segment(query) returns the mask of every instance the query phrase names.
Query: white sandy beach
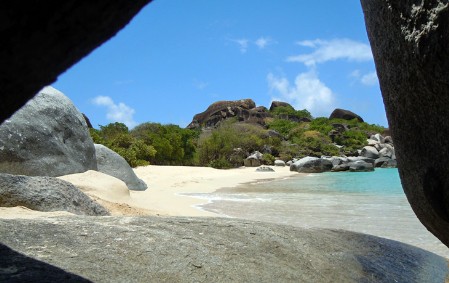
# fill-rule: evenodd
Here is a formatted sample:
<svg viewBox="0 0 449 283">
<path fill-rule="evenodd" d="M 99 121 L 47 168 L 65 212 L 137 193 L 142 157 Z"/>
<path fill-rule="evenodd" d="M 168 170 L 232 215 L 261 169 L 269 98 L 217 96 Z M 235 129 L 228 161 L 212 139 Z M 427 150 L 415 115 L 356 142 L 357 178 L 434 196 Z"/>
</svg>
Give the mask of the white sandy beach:
<svg viewBox="0 0 449 283">
<path fill-rule="evenodd" d="M 242 168 L 222 170 L 205 167 L 171 166 L 157 166 L 151 165 L 134 169 L 137 176 L 147 183 L 148 189 L 144 191 L 129 191 L 124 183 L 117 179 L 95 171 L 88 171 L 84 173 L 63 176 L 59 178 L 70 182 L 80 189 L 93 199 L 108 209 L 112 215 L 149 215 L 172 216 L 217 216 L 216 214 L 199 209 L 195 206 L 207 203 L 207 200 L 190 197 L 181 194 L 198 193 L 210 193 L 222 188 L 234 187 L 240 184 L 267 179 L 285 178 L 291 176 L 298 175 L 298 173 L 289 171 L 289 167 L 272 167 L 276 172 L 256 172 L 255 168 Z M 28 218 L 64 215 L 71 215 L 66 212 L 38 212 L 22 207 L 14 208 L 0 208 L 0 218 Z"/>
</svg>

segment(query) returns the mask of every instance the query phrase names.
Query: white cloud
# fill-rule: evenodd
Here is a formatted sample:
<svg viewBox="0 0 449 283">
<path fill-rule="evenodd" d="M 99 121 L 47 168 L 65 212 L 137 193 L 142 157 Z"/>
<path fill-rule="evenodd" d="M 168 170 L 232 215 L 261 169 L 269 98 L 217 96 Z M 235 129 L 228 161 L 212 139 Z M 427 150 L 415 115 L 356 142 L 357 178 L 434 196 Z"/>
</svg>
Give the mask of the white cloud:
<svg viewBox="0 0 449 283">
<path fill-rule="evenodd" d="M 244 38 L 240 39 L 233 39 L 229 40 L 235 43 L 239 46 L 241 54 L 242 53 L 246 53 L 248 48 L 249 42 L 249 40 Z"/>
<path fill-rule="evenodd" d="M 133 118 L 135 110 L 125 104 L 121 102 L 117 104 L 108 96 L 96 96 L 92 101 L 92 103 L 99 106 L 103 106 L 107 108 L 107 113 L 106 117 L 109 121 L 114 122 L 120 122 L 126 124 L 130 129 L 137 125 Z"/>
<path fill-rule="evenodd" d="M 263 49 L 268 45 L 272 43 L 274 41 L 271 38 L 267 37 L 262 37 L 258 38 L 254 43 L 258 46 L 259 49 Z"/>
<path fill-rule="evenodd" d="M 361 80 L 362 84 L 369 86 L 373 86 L 377 84 L 378 83 L 378 79 L 377 74 L 376 72 L 373 72 L 366 74 L 361 77 Z"/>
<path fill-rule="evenodd" d="M 367 86 L 373 86 L 377 84 L 378 84 L 378 80 L 377 73 L 374 71 L 369 73 L 363 74 L 359 71 L 361 70 L 354 70 L 350 75 L 350 77 L 356 78 L 361 83 Z"/>
<path fill-rule="evenodd" d="M 311 112 L 315 116 L 328 116 L 333 109 L 334 99 L 334 94 L 331 89 L 321 82 L 314 69 L 307 72 L 301 73 L 297 76 L 293 85 L 284 77 L 275 77 L 272 73 L 268 74 L 267 79 L 271 90 L 277 92 L 278 96 L 274 96 L 272 100 L 279 100 L 287 102 L 297 109 L 306 109 Z"/>
<path fill-rule="evenodd" d="M 373 59 L 371 49 L 369 45 L 364 43 L 348 39 L 336 39 L 328 41 L 326 40 L 317 39 L 315 40 L 308 40 L 297 42 L 298 45 L 315 49 L 312 53 L 291 56 L 287 58 L 287 62 L 298 62 L 303 63 L 307 66 L 315 66 L 316 64 L 343 59 L 350 61 L 369 61 Z"/>
<path fill-rule="evenodd" d="M 361 74 L 360 70 L 353 70 L 355 71 L 351 72 L 350 77 L 357 78 L 358 78 L 362 75 Z"/>
</svg>

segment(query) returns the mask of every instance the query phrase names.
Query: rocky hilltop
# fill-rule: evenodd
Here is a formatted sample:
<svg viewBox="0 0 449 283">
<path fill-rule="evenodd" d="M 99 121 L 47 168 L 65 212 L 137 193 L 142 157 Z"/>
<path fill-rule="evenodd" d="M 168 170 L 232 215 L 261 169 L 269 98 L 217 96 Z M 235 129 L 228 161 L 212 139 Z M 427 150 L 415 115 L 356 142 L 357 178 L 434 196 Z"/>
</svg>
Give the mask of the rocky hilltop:
<svg viewBox="0 0 449 283">
<path fill-rule="evenodd" d="M 195 115 L 188 129 L 202 129 L 204 133 L 199 138 L 199 145 L 200 157 L 203 149 L 202 141 L 210 138 L 209 143 L 220 143 L 227 148 L 234 147 L 233 152 L 221 153 L 216 153 L 209 158 L 213 167 L 237 167 L 243 165 L 253 167 L 263 165 L 284 164 L 292 165 L 291 170 L 302 172 L 307 171 L 313 172 L 336 171 L 373 171 L 375 166 L 387 168 L 396 167 L 396 158 L 392 137 L 380 134 L 389 132 L 385 128 L 365 123 L 362 117 L 352 111 L 336 108 L 328 118 L 324 117 L 313 118 L 307 110 L 297 110 L 288 103 L 280 101 L 273 101 L 269 109 L 263 106 L 257 107 L 253 100 L 248 99 L 233 101 L 220 101 L 212 104 L 203 112 Z M 227 144 L 232 137 L 235 136 L 234 145 Z M 307 170 L 304 167 L 304 160 L 308 160 Z M 307 157 L 298 164 L 299 159 Z M 214 150 L 206 149 L 208 153 Z M 219 141 L 222 135 L 224 140 Z M 213 138 L 209 137 L 212 132 Z"/>
<path fill-rule="evenodd" d="M 186 127 L 191 129 L 203 127 L 208 128 L 214 127 L 222 121 L 234 117 L 239 121 L 246 121 L 264 124 L 264 119 L 269 116 L 268 110 L 264 107 L 256 107 L 255 102 L 251 99 L 241 99 L 243 100 L 231 101 L 219 101 L 212 104 L 203 112 L 195 115 L 191 123 Z"/>
</svg>

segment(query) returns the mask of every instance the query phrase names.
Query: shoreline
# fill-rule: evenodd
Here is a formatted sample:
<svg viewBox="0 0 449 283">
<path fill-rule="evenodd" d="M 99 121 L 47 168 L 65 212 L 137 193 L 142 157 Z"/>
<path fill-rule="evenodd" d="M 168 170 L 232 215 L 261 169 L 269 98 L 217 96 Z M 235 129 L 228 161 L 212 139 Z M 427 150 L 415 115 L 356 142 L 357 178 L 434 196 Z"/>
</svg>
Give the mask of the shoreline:
<svg viewBox="0 0 449 283">
<path fill-rule="evenodd" d="M 209 200 L 189 195 L 192 194 L 206 194 L 213 193 L 220 189 L 233 188 L 248 183 L 253 183 L 263 181 L 281 179 L 300 175 L 299 173 L 290 171 L 288 166 L 284 167 L 269 166 L 276 172 L 256 172 L 256 167 L 243 167 L 231 169 L 216 169 L 208 167 L 172 166 L 159 166 L 151 165 L 149 166 L 135 168 L 135 172 L 137 176 L 147 183 L 148 189 L 142 192 L 134 191 L 130 192 L 133 206 L 140 208 L 149 209 L 153 210 L 157 215 L 172 216 L 207 216 L 211 217 L 224 216 L 204 210 L 200 206 L 207 204 Z"/>
<path fill-rule="evenodd" d="M 148 189 L 144 191 L 129 191 L 125 184 L 117 179 L 96 171 L 91 171 L 58 177 L 72 183 L 92 199 L 109 210 L 112 216 L 153 216 L 214 217 L 237 218 L 267 222 L 273 222 L 269 219 L 242 217 L 240 210 L 245 211 L 252 208 L 245 204 L 243 210 L 239 201 L 231 207 L 229 215 L 221 209 L 208 209 L 208 205 L 216 202 L 213 193 L 231 193 L 245 187 L 295 178 L 305 178 L 309 175 L 291 171 L 289 167 L 277 167 L 271 166 L 276 172 L 256 172 L 256 167 L 244 167 L 233 169 L 215 169 L 207 167 L 167 166 L 157 166 L 151 165 L 134 169 L 137 176 L 147 183 Z M 304 201 L 301 214 L 305 217 L 300 224 L 290 223 L 278 223 L 291 226 L 338 229 L 342 229 L 384 237 L 422 247 L 449 258 L 449 253 L 441 251 L 438 243 L 432 243 L 428 241 L 429 246 L 423 245 L 396 232 L 392 229 L 382 234 L 377 232 L 378 226 L 371 223 L 370 219 L 374 215 L 366 214 L 362 226 L 353 219 L 344 225 L 336 224 L 332 217 L 342 214 L 340 221 L 347 221 L 346 217 L 355 213 L 361 217 L 360 204 L 363 209 L 371 203 L 359 197 L 357 203 L 349 196 L 338 201 L 340 207 L 348 207 L 345 209 L 339 208 L 333 211 L 334 203 L 339 196 L 328 196 L 327 200 L 313 193 L 303 193 Z M 23 207 L 0 207 L 0 219 L 30 219 L 63 216 L 73 216 L 74 214 L 64 211 L 44 212 L 36 211 Z M 396 219 L 392 222 L 405 224 L 413 235 L 417 231 L 418 240 L 431 239 L 423 229 L 409 207 L 401 210 L 405 217 Z M 392 200 L 391 206 L 393 214 L 398 213 L 396 200 Z M 266 213 L 276 214 L 276 210 L 264 208 Z M 383 225 L 390 225 L 384 221 Z M 382 219 L 386 217 L 383 213 Z"/>
<path fill-rule="evenodd" d="M 221 189 L 232 188 L 245 184 L 270 181 L 302 175 L 298 172 L 290 171 L 288 166 L 282 167 L 269 166 L 276 172 L 256 172 L 256 167 L 244 167 L 229 169 L 216 169 L 208 167 L 178 166 L 168 166 L 148 165 L 132 169 L 140 179 L 147 183 L 148 187 L 145 191 L 130 191 L 122 181 L 102 173 L 90 170 L 83 173 L 62 176 L 57 178 L 70 182 L 81 190 L 92 199 L 109 210 L 111 216 L 175 216 L 198 217 L 219 217 L 223 215 L 207 211 L 199 207 L 210 202 L 206 199 L 193 196 L 188 194 L 209 194 Z M 6 219 L 50 217 L 64 215 L 75 215 L 64 211 L 42 212 L 20 207 L 0 207 L 0 218 Z"/>
</svg>

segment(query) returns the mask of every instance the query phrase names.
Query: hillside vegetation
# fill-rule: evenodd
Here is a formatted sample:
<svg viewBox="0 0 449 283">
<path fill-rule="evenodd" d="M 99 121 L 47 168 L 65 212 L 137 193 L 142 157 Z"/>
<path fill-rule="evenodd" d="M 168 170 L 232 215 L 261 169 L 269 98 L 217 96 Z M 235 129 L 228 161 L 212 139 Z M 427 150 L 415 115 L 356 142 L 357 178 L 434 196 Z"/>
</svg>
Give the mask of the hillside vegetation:
<svg viewBox="0 0 449 283">
<path fill-rule="evenodd" d="M 176 125 L 162 125 L 158 123 L 144 123 L 130 130 L 123 123 L 113 123 L 90 130 L 93 141 L 104 145 L 119 153 L 133 167 L 152 164 L 159 165 L 175 165 L 208 166 L 216 168 L 230 168 L 242 166 L 245 158 L 255 151 L 263 153 L 263 163 L 270 165 L 277 159 L 287 161 L 293 158 L 301 158 L 307 156 L 358 156 L 358 150 L 367 145 L 367 138 L 376 133 L 382 133 L 387 129 L 377 125 L 373 125 L 357 120 L 331 119 L 324 117 L 313 118 L 308 110 L 296 110 L 292 107 L 281 106 L 268 111 L 264 117 L 263 122 L 242 121 L 236 117 L 226 118 L 212 127 L 182 128 Z"/>
</svg>

